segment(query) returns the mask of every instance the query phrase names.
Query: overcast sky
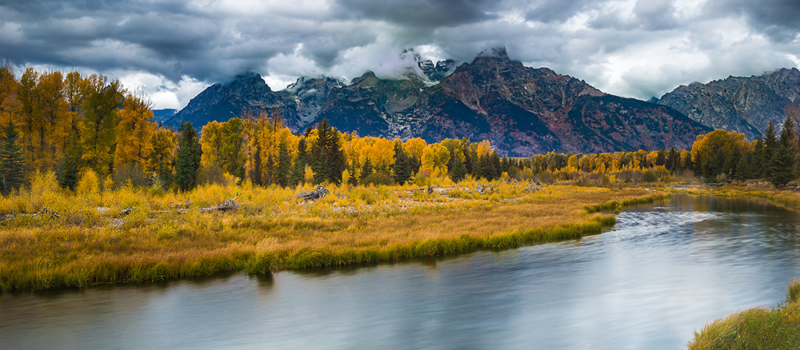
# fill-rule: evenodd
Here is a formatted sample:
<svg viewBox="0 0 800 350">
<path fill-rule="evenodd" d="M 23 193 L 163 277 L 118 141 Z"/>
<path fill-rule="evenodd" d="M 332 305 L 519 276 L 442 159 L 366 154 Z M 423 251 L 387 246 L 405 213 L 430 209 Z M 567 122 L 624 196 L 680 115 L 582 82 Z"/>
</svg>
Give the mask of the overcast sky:
<svg viewBox="0 0 800 350">
<path fill-rule="evenodd" d="M 228 0 L 105 1 L 101 0 L 0 0 L 0 58 L 7 58 L 17 67 L 32 65 L 38 69 L 78 70 L 85 73 L 99 72 L 118 79 L 129 89 L 141 89 L 149 95 L 157 108 L 183 108 L 192 97 L 214 82 L 223 82 L 244 71 L 260 72 L 273 90 L 280 90 L 301 75 L 325 75 L 350 79 L 372 69 L 380 76 L 390 76 L 409 63 L 398 58 L 403 49 L 410 48 L 433 60 L 449 58 L 468 63 L 483 49 L 505 45 L 510 57 L 532 67 L 547 67 L 583 80 L 604 91 L 622 96 L 648 99 L 694 81 L 706 82 L 727 77 L 757 75 L 784 67 L 797 67 L 800 61 L 800 0 L 633 0 L 629 1 L 579 0 L 271 0 L 264 1 Z"/>
</svg>

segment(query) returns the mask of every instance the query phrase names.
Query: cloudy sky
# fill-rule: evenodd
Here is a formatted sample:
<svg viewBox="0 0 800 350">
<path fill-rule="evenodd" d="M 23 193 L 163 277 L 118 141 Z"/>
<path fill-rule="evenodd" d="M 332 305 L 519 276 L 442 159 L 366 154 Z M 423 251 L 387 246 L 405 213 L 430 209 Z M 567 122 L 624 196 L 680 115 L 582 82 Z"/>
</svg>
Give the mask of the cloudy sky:
<svg viewBox="0 0 800 350">
<path fill-rule="evenodd" d="M 157 108 L 182 108 L 193 97 L 213 82 L 223 82 L 244 71 L 260 72 L 273 90 L 280 90 L 301 75 L 327 75 L 351 80 L 368 69 L 389 77 L 409 62 L 398 59 L 403 49 L 412 48 L 432 60 L 450 58 L 469 63 L 483 49 L 505 45 L 510 57 L 532 67 L 548 67 L 583 80 L 604 91 L 623 96 L 645 99 L 668 92 L 678 85 L 724 78 L 730 75 L 747 76 L 800 65 L 800 0 L 629 0 L 263 0 L 127 0 L 0 0 L 0 58 L 8 58 L 17 68 L 31 65 L 39 69 L 78 70 L 86 74 L 98 72 L 120 80 L 129 89 L 145 90 Z"/>
</svg>

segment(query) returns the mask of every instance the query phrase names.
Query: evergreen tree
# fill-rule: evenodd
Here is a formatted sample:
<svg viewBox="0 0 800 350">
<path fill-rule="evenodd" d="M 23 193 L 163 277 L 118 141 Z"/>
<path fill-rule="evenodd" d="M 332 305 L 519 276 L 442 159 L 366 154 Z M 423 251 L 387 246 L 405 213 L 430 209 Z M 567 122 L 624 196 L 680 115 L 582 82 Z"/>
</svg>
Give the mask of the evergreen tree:
<svg viewBox="0 0 800 350">
<path fill-rule="evenodd" d="M 787 116 L 787 117 L 784 123 L 784 128 L 781 133 L 780 142 L 786 147 L 791 148 L 795 148 L 795 136 L 794 123 L 791 116 Z"/>
<path fill-rule="evenodd" d="M 677 152 L 675 148 L 674 147 L 669 150 L 667 157 L 666 156 L 665 166 L 669 171 L 673 172 L 677 170 L 677 168 L 679 161 L 679 157 Z"/>
<path fill-rule="evenodd" d="M 291 157 L 288 150 L 287 146 L 282 143 L 279 147 L 278 165 L 276 172 L 277 181 L 280 186 L 285 187 L 290 184 L 291 170 L 292 170 Z"/>
<path fill-rule="evenodd" d="M 770 120 L 766 134 L 764 138 L 764 143 L 761 155 L 761 163 L 763 166 L 763 171 L 762 173 L 763 177 L 769 179 L 771 175 L 771 170 L 769 166 L 771 160 L 776 149 L 777 149 L 778 141 L 775 136 L 773 123 Z"/>
<path fill-rule="evenodd" d="M 184 191 L 191 190 L 196 184 L 197 171 L 199 167 L 202 154 L 202 150 L 196 130 L 192 126 L 191 122 L 181 123 L 180 130 L 181 135 L 179 142 L 179 148 L 176 160 L 176 181 L 180 189 Z"/>
<path fill-rule="evenodd" d="M 80 146 L 80 141 L 77 133 L 73 132 L 68 142 L 66 153 L 62 161 L 59 177 L 59 186 L 73 191 L 78 181 L 78 175 L 81 169 L 81 158 L 82 154 Z"/>
<path fill-rule="evenodd" d="M 332 183 L 338 184 L 342 181 L 341 176 L 346 167 L 346 160 L 344 151 L 341 147 L 341 141 L 338 132 L 334 129 L 332 129 L 330 134 L 327 153 L 329 157 L 327 161 L 328 175 L 328 180 Z"/>
<path fill-rule="evenodd" d="M 769 180 L 777 187 L 783 187 L 794 178 L 794 153 L 792 149 L 780 143 L 775 151 L 773 156 L 769 164 L 769 172 L 771 175 Z"/>
<path fill-rule="evenodd" d="M 318 137 L 315 143 L 313 144 L 309 153 L 309 163 L 314 174 L 315 183 L 321 183 L 329 179 L 330 177 L 328 173 L 328 159 L 329 157 L 328 152 L 330 140 L 330 134 L 331 128 L 326 119 L 323 119 L 317 126 L 317 135 Z"/>
<path fill-rule="evenodd" d="M 749 167 L 748 165 L 751 160 L 753 152 L 749 152 L 746 157 L 740 157 L 740 158 L 736 166 L 736 170 L 735 174 L 733 178 L 740 181 L 747 180 L 750 178 Z"/>
<path fill-rule="evenodd" d="M 349 184 L 355 186 L 359 185 L 358 184 L 360 179 L 356 177 L 357 171 L 356 173 L 357 165 L 355 160 L 354 158 L 348 166 L 348 169 L 350 173 Z"/>
<path fill-rule="evenodd" d="M 10 120 L 5 132 L 2 145 L 0 145 L 0 189 L 4 194 L 8 194 L 11 190 L 16 189 L 22 186 L 25 180 L 26 172 L 26 167 L 24 154 L 22 148 L 18 143 L 19 135 Z"/>
<path fill-rule="evenodd" d="M 461 157 L 455 157 L 451 171 L 450 176 L 452 181 L 456 183 L 464 179 L 467 174 L 467 170 L 460 158 Z"/>
<path fill-rule="evenodd" d="M 367 158 L 364 163 L 361 170 L 361 175 L 359 180 L 363 183 L 363 180 L 373 173 L 373 168 L 369 159 L 370 158 Z"/>
<path fill-rule="evenodd" d="M 490 157 L 491 167 L 493 171 L 492 174 L 492 179 L 499 179 L 503 171 L 501 162 L 500 158 L 497 154 L 496 152 L 492 152 L 491 156 Z"/>
<path fill-rule="evenodd" d="M 410 160 L 404 151 L 400 144 L 395 144 L 395 162 L 393 166 L 393 174 L 395 183 L 404 184 L 411 176 L 411 167 Z"/>
</svg>

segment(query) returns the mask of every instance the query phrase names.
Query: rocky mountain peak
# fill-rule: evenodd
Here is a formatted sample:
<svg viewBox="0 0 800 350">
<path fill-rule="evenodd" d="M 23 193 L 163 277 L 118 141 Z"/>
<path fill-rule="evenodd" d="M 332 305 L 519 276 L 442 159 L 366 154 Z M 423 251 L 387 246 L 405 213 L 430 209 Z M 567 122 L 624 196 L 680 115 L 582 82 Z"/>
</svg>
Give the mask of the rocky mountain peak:
<svg viewBox="0 0 800 350">
<path fill-rule="evenodd" d="M 487 49 L 479 53 L 476 57 L 476 59 L 481 58 L 490 58 L 504 60 L 510 60 L 507 54 L 506 48 L 503 46 L 497 47 Z"/>
</svg>

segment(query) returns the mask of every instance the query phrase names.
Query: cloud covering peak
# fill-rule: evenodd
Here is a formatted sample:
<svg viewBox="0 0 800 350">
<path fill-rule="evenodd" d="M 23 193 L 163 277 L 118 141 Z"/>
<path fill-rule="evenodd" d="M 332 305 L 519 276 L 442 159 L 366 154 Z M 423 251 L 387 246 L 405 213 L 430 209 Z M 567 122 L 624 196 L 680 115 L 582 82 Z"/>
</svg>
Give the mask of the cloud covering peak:
<svg viewBox="0 0 800 350">
<path fill-rule="evenodd" d="M 545 66 L 576 77 L 610 93 L 646 99 L 692 81 L 706 81 L 733 75 L 749 75 L 798 65 L 800 48 L 800 3 L 792 0 L 769 0 L 758 2 L 739 0 L 631 0 L 627 1 L 605 0 L 389 0 L 385 1 L 355 0 L 244 1 L 228 0 L 135 0 L 123 2 L 95 0 L 0 0 L 0 55 L 16 65 L 98 72 L 120 79 L 129 88 L 141 88 L 149 94 L 158 108 L 179 108 L 204 87 L 248 71 L 261 73 L 273 90 L 282 89 L 302 75 L 323 75 L 349 80 L 371 70 L 379 75 L 390 75 L 410 65 L 400 52 L 413 47 L 420 55 L 435 61 L 447 58 L 468 62 L 485 49 L 507 46 L 510 57 L 532 67 Z"/>
</svg>

